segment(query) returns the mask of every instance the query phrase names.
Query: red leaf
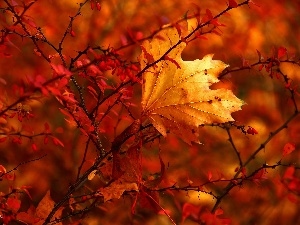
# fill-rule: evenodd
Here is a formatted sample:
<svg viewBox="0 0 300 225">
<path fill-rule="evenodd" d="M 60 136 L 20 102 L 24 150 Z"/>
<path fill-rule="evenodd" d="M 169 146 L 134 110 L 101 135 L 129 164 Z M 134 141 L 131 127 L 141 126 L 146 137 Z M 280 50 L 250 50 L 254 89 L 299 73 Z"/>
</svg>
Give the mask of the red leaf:
<svg viewBox="0 0 300 225">
<path fill-rule="evenodd" d="M 9 209 L 10 209 L 14 212 L 17 212 L 19 210 L 21 203 L 21 201 L 20 200 L 13 197 L 9 197 L 11 198 L 8 198 L 6 203 Z"/>
<path fill-rule="evenodd" d="M 0 138 L 0 143 L 5 142 L 7 139 L 7 137 L 4 137 Z"/>
<path fill-rule="evenodd" d="M 12 181 L 14 181 L 16 177 L 15 173 L 11 174 L 7 174 L 5 175 L 5 179 Z"/>
<path fill-rule="evenodd" d="M 256 135 L 254 134 L 258 134 L 258 132 L 252 127 L 250 125 L 246 132 L 249 134 Z"/>
<path fill-rule="evenodd" d="M 51 62 L 51 66 L 53 70 L 54 70 L 57 75 L 64 75 L 68 77 L 72 75 L 72 73 L 66 68 L 62 65 L 60 64 L 56 65 L 52 63 Z"/>
<path fill-rule="evenodd" d="M 91 1 L 91 9 L 93 10 L 95 6 L 95 2 L 93 1 Z"/>
<path fill-rule="evenodd" d="M 101 10 L 101 6 L 99 2 L 97 2 L 96 5 L 97 10 L 100 11 Z"/>
<path fill-rule="evenodd" d="M 267 173 L 265 169 L 260 169 L 253 177 L 253 182 L 257 184 L 257 186 L 262 179 L 267 179 L 266 173 Z"/>
<path fill-rule="evenodd" d="M 225 26 L 225 25 L 219 22 L 218 19 L 212 19 L 210 23 L 217 27 L 218 26 Z"/>
<path fill-rule="evenodd" d="M 236 8 L 238 5 L 236 1 L 234 0 L 229 0 L 229 2 L 228 3 L 230 8 Z"/>
<path fill-rule="evenodd" d="M 96 100 L 98 95 L 95 89 L 91 86 L 87 86 L 87 88 L 89 92 L 89 94 L 90 92 L 92 96 L 93 96 Z"/>
<path fill-rule="evenodd" d="M 215 211 L 214 215 L 215 214 L 216 216 L 223 215 L 224 212 L 223 209 L 219 208 Z"/>
<path fill-rule="evenodd" d="M 210 10 L 208 9 L 206 9 L 206 14 L 209 20 L 212 20 L 213 18 L 213 16 Z"/>
<path fill-rule="evenodd" d="M 71 29 L 70 33 L 72 37 L 75 37 L 76 35 L 73 29 L 72 31 Z"/>
<path fill-rule="evenodd" d="M 135 38 L 137 40 L 143 39 L 144 35 L 142 32 L 138 31 L 137 33 L 136 31 Z"/>
<path fill-rule="evenodd" d="M 60 79 L 60 80 L 58 88 L 60 89 L 64 87 L 69 83 L 68 79 L 64 78 Z"/>
<path fill-rule="evenodd" d="M 22 143 L 21 138 L 16 137 L 15 136 L 12 140 L 13 143 L 20 144 Z"/>
<path fill-rule="evenodd" d="M 283 149 L 283 157 L 289 154 L 295 150 L 295 144 L 291 143 L 286 143 Z"/>
<path fill-rule="evenodd" d="M 160 156 L 159 156 L 161 168 L 160 171 L 160 176 L 157 178 L 150 180 L 149 180 L 143 184 L 148 188 L 156 188 L 163 180 L 165 172 L 165 165 Z"/>
<path fill-rule="evenodd" d="M 160 211 L 159 202 L 159 196 L 157 192 L 153 191 L 152 191 L 145 189 L 146 190 L 141 190 L 139 197 L 140 207 L 146 209 L 153 211 L 157 213 Z"/>
<path fill-rule="evenodd" d="M 6 173 L 6 168 L 2 165 L 0 165 L 0 176 L 1 176 Z"/>
<path fill-rule="evenodd" d="M 64 145 L 58 138 L 54 137 L 52 137 L 52 140 L 55 145 L 59 145 L 63 147 L 64 147 Z"/>
<path fill-rule="evenodd" d="M 21 123 L 23 121 L 23 117 L 19 112 L 18 117 L 18 119 Z"/>
<path fill-rule="evenodd" d="M 34 142 L 31 146 L 31 147 L 33 151 L 37 151 L 38 150 L 36 144 Z"/>
<path fill-rule="evenodd" d="M 294 177 L 295 167 L 291 166 L 292 167 L 288 167 L 285 172 L 283 176 L 283 179 L 291 179 L 291 181 Z"/>
<path fill-rule="evenodd" d="M 113 152 L 113 164 L 112 175 L 113 179 L 117 180 L 119 178 L 124 174 L 124 172 L 121 167 L 121 159 L 120 155 L 116 152 Z"/>
<path fill-rule="evenodd" d="M 208 38 L 203 35 L 199 33 L 197 33 L 195 34 L 196 38 L 197 38 L 205 40 L 208 40 Z"/>
<path fill-rule="evenodd" d="M 183 205 L 182 214 L 182 223 L 190 216 L 195 219 L 198 219 L 198 215 L 200 211 L 200 206 L 197 206 L 190 203 L 186 203 Z"/>
<path fill-rule="evenodd" d="M 9 118 L 13 118 L 16 114 L 17 113 L 14 113 L 10 114 Z"/>
<path fill-rule="evenodd" d="M 278 50 L 278 56 L 276 57 L 280 58 L 284 57 L 287 53 L 287 49 L 283 47 L 279 47 Z"/>
<path fill-rule="evenodd" d="M 47 144 L 49 140 L 48 136 L 45 136 L 44 140 L 44 144 Z"/>
<path fill-rule="evenodd" d="M 131 212 L 133 216 L 135 214 L 135 210 L 138 198 L 138 195 L 136 195 L 133 203 L 131 207 Z"/>
<path fill-rule="evenodd" d="M 208 173 L 208 180 L 211 181 L 212 179 L 212 172 L 210 170 Z"/>
</svg>

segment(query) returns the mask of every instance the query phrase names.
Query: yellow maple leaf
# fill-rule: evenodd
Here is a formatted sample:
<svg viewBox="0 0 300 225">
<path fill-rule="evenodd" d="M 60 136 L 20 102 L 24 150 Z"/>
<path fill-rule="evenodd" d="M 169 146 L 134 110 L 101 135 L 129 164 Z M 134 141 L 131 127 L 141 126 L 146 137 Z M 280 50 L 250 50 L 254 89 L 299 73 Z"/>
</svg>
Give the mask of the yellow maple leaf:
<svg viewBox="0 0 300 225">
<path fill-rule="evenodd" d="M 209 87 L 214 83 L 218 82 L 218 75 L 228 66 L 221 61 L 212 59 L 212 54 L 204 56 L 202 60 L 197 59 L 193 61 L 182 61 L 181 54 L 187 43 L 181 41 L 179 33 L 186 34 L 187 28 L 179 32 L 174 28 L 169 28 L 163 30 L 156 34 L 152 40 L 143 42 L 140 60 L 141 67 L 143 68 L 152 63 L 155 64 L 144 72 L 143 77 L 142 110 L 142 116 L 149 117 L 154 127 L 165 137 L 169 131 L 179 136 L 186 142 L 190 144 L 193 142 L 199 143 L 199 139 L 197 134 L 199 125 L 214 123 L 223 123 L 234 120 L 230 113 L 240 110 L 243 102 L 234 95 L 231 90 L 222 89 L 212 90 Z M 168 50 L 175 46 L 171 51 Z"/>
</svg>

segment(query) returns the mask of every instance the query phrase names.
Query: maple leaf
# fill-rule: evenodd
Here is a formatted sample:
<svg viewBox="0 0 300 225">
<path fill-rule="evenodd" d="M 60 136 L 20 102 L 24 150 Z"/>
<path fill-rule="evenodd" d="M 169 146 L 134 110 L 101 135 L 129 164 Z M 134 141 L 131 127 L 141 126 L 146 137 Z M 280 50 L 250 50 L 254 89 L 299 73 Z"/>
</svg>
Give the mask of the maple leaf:
<svg viewBox="0 0 300 225">
<path fill-rule="evenodd" d="M 176 28 L 168 28 L 157 33 L 152 40 L 143 42 L 142 47 L 143 50 L 139 59 L 142 68 L 146 67 L 150 64 L 156 64 L 148 68 L 143 74 L 142 116 L 149 118 L 156 129 L 165 137 L 169 131 L 179 136 L 186 142 L 190 144 L 193 142 L 199 143 L 198 130 L 199 125 L 214 123 L 223 123 L 234 120 L 230 113 L 240 110 L 243 102 L 234 95 L 231 90 L 223 89 L 212 90 L 208 87 L 219 81 L 218 76 L 228 65 L 221 61 L 212 59 L 213 54 L 205 55 L 202 60 L 197 59 L 193 61 L 182 61 L 181 54 L 187 43 L 180 41 L 185 38 L 180 36 Z M 188 28 L 181 30 L 182 35 L 187 35 Z"/>
<path fill-rule="evenodd" d="M 139 192 L 139 184 L 141 179 L 140 156 L 140 142 L 134 144 L 127 150 L 126 155 L 122 157 L 114 153 L 114 160 L 112 168 L 112 175 L 116 180 L 112 182 L 109 186 L 99 189 L 100 194 L 103 198 L 104 202 L 108 201 L 112 199 L 118 199 L 122 196 L 124 192 L 129 191 L 134 191 Z"/>
<path fill-rule="evenodd" d="M 43 224 L 44 221 L 52 210 L 54 208 L 55 204 L 50 195 L 50 192 L 49 189 L 43 198 L 39 203 L 36 209 L 35 216 L 36 217 L 40 219 L 41 220 L 37 223 L 35 224 L 39 225 Z M 53 218 L 60 218 L 62 214 L 63 208 L 59 208 L 54 215 Z M 59 222 L 55 224 L 61 225 L 63 223 Z"/>
<path fill-rule="evenodd" d="M 112 199 L 118 199 L 122 196 L 125 191 L 138 191 L 139 189 L 137 184 L 135 183 L 128 182 L 124 182 L 120 179 L 116 181 L 111 183 L 111 184 L 109 187 L 101 188 L 99 190 L 101 196 L 103 196 L 104 200 L 104 202 L 106 202 Z"/>
</svg>

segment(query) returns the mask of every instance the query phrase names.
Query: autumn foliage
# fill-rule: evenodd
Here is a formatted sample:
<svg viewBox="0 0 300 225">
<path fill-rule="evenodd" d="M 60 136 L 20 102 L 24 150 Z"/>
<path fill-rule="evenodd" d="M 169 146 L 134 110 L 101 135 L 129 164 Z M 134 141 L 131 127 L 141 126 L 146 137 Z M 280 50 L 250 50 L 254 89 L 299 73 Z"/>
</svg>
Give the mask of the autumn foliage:
<svg viewBox="0 0 300 225">
<path fill-rule="evenodd" d="M 2 0 L 0 4 L 0 186 L 0 224 L 180 224 L 184 225 L 199 224 L 299 224 L 300 199 L 299 102 L 299 22 L 297 18 L 299 7 L 298 1 L 235 1 L 203 1 L 197 2 L 175 1 L 110 1 L 84 0 L 80 1 L 28 0 Z"/>
</svg>

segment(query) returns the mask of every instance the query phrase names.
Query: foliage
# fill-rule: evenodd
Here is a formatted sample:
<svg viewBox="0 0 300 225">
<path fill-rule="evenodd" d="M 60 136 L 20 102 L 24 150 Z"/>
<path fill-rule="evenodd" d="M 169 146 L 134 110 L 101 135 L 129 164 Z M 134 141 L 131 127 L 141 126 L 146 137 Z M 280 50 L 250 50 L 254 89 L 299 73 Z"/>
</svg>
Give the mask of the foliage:
<svg viewBox="0 0 300 225">
<path fill-rule="evenodd" d="M 297 8 L 297 1 L 258 3 L 251 1 L 205 1 L 188 4 L 183 1 L 98 1 L 94 0 L 72 1 L 3 0 L 0 4 L 0 84 L 1 88 L 0 103 L 0 219 L 2 224 L 293 224 L 299 223 L 300 169 L 299 160 L 299 86 L 299 58 Z"/>
</svg>

